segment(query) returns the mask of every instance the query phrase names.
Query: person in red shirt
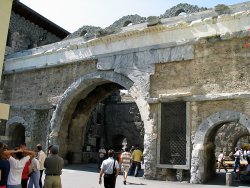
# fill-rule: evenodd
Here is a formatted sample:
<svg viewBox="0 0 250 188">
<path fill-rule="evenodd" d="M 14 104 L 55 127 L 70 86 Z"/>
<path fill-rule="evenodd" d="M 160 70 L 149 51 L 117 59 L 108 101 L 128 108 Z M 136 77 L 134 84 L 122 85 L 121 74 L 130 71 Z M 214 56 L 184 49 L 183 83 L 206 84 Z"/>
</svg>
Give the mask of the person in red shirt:
<svg viewBox="0 0 250 188">
<path fill-rule="evenodd" d="M 22 178 L 21 182 L 22 188 L 27 188 L 27 184 L 29 179 L 29 175 L 31 172 L 30 173 L 30 168 L 29 168 L 31 164 L 31 162 L 32 161 L 28 160 L 25 165 L 22 173 Z"/>
</svg>

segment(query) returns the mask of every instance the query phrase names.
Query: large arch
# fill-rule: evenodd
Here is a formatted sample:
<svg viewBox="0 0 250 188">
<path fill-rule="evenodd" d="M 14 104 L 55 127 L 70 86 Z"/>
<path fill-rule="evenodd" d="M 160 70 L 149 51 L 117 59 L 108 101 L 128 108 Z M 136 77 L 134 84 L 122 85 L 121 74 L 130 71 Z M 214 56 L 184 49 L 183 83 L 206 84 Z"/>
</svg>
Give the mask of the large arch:
<svg viewBox="0 0 250 188">
<path fill-rule="evenodd" d="M 248 132 L 250 132 L 250 121 L 249 117 L 242 113 L 237 111 L 231 110 L 229 111 L 224 111 L 215 113 L 210 116 L 203 121 L 196 132 L 195 135 L 193 142 L 192 158 L 191 165 L 191 177 L 190 182 L 193 183 L 203 183 L 207 181 L 212 174 L 214 172 L 211 172 L 208 168 L 213 168 L 213 164 L 212 166 L 211 163 L 213 163 L 213 158 L 212 160 L 208 158 L 209 152 L 210 152 L 214 150 L 214 135 L 218 129 L 222 126 L 222 124 L 229 122 L 237 122 L 247 128 Z M 209 166 L 210 163 L 210 167 Z"/>
<path fill-rule="evenodd" d="M 66 133 L 67 129 L 62 127 L 69 124 L 69 120 L 72 115 L 73 111 L 81 100 L 84 104 L 88 104 L 84 99 L 90 97 L 88 96 L 93 94 L 91 93 L 95 90 L 100 86 L 104 85 L 113 84 L 114 89 L 117 89 L 115 85 L 116 84 L 129 91 L 137 106 L 141 114 L 141 118 L 144 123 L 145 137 L 147 137 L 146 133 L 150 134 L 152 129 L 151 122 L 149 116 L 149 106 L 146 100 L 143 96 L 138 88 L 133 81 L 126 77 L 120 74 L 116 73 L 112 71 L 98 71 L 93 73 L 87 74 L 80 78 L 75 82 L 65 91 L 56 107 L 51 120 L 51 124 L 50 143 L 54 144 L 67 145 L 64 143 L 60 143 L 58 139 L 62 139 L 62 135 L 59 135 L 59 133 L 63 133 L 60 130 L 64 129 Z M 89 110 L 84 117 L 82 115 L 82 121 L 87 121 L 86 117 L 87 118 Z M 100 102 L 103 98 L 94 101 L 95 103 Z M 102 95 L 107 95 L 109 91 L 105 91 Z M 64 149 L 62 152 L 65 157 L 65 151 L 69 149 Z M 84 127 L 80 127 L 82 132 L 83 129 L 84 131 Z M 103 92 L 102 90 L 98 90 L 98 92 Z M 109 90 L 108 86 L 105 90 Z"/>
</svg>

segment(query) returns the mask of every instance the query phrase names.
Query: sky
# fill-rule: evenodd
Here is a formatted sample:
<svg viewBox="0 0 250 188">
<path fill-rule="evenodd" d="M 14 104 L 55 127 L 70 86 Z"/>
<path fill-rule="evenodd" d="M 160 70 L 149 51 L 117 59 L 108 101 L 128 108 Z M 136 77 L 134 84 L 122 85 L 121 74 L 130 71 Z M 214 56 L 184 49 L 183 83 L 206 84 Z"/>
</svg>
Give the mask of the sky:
<svg viewBox="0 0 250 188">
<path fill-rule="evenodd" d="M 212 0 L 19 0 L 24 4 L 48 19 L 66 30 L 70 32 L 74 32 L 80 28 L 84 25 L 98 26 L 103 28 L 107 27 L 112 24 L 117 20 L 127 15 L 132 15 L 137 14 L 144 17 L 153 16 L 159 16 L 165 13 L 165 11 L 180 3 L 187 3 L 192 5 L 196 5 L 202 7 L 212 8 L 218 4 L 231 5 L 249 1 L 243 0 L 220 0 L 216 1 Z"/>
</svg>

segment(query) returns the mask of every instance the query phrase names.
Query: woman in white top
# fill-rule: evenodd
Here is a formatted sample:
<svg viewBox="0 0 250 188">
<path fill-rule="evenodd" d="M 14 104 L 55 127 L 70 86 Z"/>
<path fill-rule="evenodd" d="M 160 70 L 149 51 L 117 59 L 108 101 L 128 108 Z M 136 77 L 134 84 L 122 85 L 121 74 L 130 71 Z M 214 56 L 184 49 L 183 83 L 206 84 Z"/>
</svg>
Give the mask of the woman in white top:
<svg viewBox="0 0 250 188">
<path fill-rule="evenodd" d="M 39 182 L 40 176 L 40 166 L 39 161 L 35 158 L 33 157 L 31 161 L 32 170 L 28 186 L 28 188 L 33 188 L 33 184 L 35 187 L 36 188 L 40 188 Z"/>
</svg>

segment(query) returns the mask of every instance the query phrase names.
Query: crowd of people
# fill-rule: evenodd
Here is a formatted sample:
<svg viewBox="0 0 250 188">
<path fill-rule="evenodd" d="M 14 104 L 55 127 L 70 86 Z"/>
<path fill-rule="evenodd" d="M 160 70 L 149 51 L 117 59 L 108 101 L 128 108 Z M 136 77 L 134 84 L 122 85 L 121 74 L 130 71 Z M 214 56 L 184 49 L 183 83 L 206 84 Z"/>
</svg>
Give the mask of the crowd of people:
<svg viewBox="0 0 250 188">
<path fill-rule="evenodd" d="M 37 143 L 36 151 L 31 150 L 27 150 L 25 142 L 12 150 L 8 149 L 6 145 L 0 142 L 0 188 L 53 188 L 62 188 L 60 177 L 64 163 L 64 161 L 58 154 L 59 149 L 57 145 L 51 145 L 48 149 L 47 156 L 42 149 L 42 145 Z M 42 176 L 45 170 L 45 175 L 44 184 L 43 186 L 42 180 Z"/>
<path fill-rule="evenodd" d="M 123 182 L 125 186 L 127 182 L 127 177 L 129 174 L 134 176 L 137 177 L 140 169 L 141 169 L 141 163 L 143 160 L 143 154 L 139 147 L 140 146 L 132 146 L 130 150 L 126 147 L 124 151 L 123 150 L 118 154 L 117 159 L 116 161 L 115 157 L 115 153 L 113 149 L 108 150 L 108 154 L 107 152 L 108 157 L 109 158 L 105 159 L 106 153 L 106 151 L 103 146 L 102 146 L 99 151 L 99 159 L 98 168 L 100 168 L 100 171 L 99 184 L 102 184 L 102 177 L 104 177 L 104 187 L 107 188 L 115 188 L 116 180 L 116 178 L 121 170 L 123 177 Z"/>
</svg>

